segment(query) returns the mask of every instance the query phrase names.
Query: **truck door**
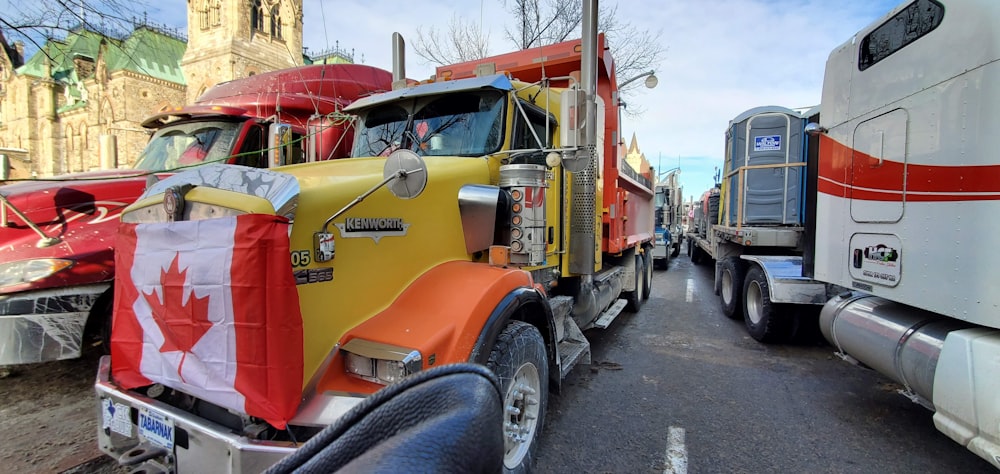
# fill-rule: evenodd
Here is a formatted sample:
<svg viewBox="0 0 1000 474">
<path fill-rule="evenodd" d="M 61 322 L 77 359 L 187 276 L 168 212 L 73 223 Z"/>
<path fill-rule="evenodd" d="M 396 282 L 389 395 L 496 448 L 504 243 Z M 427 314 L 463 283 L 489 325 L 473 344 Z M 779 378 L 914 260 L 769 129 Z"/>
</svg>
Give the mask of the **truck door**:
<svg viewBox="0 0 1000 474">
<path fill-rule="evenodd" d="M 852 163 L 850 179 L 851 194 L 851 215 L 854 222 L 877 223 L 888 223 L 897 222 L 902 218 L 905 204 L 906 180 L 906 140 L 908 115 L 905 109 L 900 108 L 859 123 L 854 132 L 853 141 Z"/>
<path fill-rule="evenodd" d="M 247 129 L 236 159 L 235 164 L 253 167 L 266 167 L 265 147 L 263 143 L 264 132 L 262 126 L 257 124 L 251 124 Z"/>
</svg>

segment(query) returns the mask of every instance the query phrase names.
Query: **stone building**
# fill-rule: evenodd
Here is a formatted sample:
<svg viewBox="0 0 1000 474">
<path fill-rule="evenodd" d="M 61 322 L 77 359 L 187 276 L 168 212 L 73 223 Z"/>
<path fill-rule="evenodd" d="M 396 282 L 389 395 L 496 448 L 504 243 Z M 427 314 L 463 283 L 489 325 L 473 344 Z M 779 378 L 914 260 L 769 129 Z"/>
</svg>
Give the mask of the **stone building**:
<svg viewBox="0 0 1000 474">
<path fill-rule="evenodd" d="M 11 178 L 44 177 L 73 172 L 132 166 L 150 135 L 139 123 L 164 106 L 190 103 L 213 84 L 254 74 L 313 62 L 302 54 L 302 0 L 188 0 L 188 25 L 187 36 L 141 19 L 130 33 L 120 34 L 85 25 L 72 30 L 64 39 L 49 39 L 35 55 L 25 59 L 22 44 L 10 45 L 0 34 L 0 155 L 7 156 Z M 338 50 L 324 56 L 323 62 L 350 62 L 351 58 Z"/>
</svg>

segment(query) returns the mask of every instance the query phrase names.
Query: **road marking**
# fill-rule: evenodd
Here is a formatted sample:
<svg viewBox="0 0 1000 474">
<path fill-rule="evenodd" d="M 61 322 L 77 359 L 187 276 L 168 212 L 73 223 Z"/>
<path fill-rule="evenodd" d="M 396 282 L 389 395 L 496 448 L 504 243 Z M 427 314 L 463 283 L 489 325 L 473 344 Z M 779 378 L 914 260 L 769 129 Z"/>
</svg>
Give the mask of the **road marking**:
<svg viewBox="0 0 1000 474">
<path fill-rule="evenodd" d="M 671 426 L 668 432 L 668 441 L 666 451 L 664 474 L 687 474 L 687 453 L 685 445 L 685 431 L 683 428 Z"/>
<path fill-rule="evenodd" d="M 693 301 L 694 287 L 694 279 L 687 279 L 686 286 L 686 302 L 690 303 Z"/>
</svg>

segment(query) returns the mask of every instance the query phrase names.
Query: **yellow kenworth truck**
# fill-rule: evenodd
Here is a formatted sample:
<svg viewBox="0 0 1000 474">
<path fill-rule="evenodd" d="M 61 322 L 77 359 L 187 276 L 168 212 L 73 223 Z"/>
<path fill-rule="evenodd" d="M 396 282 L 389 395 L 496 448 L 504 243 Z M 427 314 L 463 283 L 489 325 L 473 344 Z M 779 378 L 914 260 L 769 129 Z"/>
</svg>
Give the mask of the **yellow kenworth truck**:
<svg viewBox="0 0 1000 474">
<path fill-rule="evenodd" d="M 180 472 L 254 472 L 267 468 L 372 393 L 415 372 L 446 364 L 469 361 L 486 365 L 500 377 L 504 392 L 505 471 L 529 470 L 544 420 L 548 395 L 577 363 L 590 363 L 590 346 L 582 330 L 606 327 L 624 308 L 638 309 L 649 295 L 653 238 L 653 170 L 645 163 L 636 171 L 619 154 L 619 102 L 613 60 L 592 20 L 585 39 L 439 68 L 434 82 L 407 83 L 403 71 L 394 71 L 398 89 L 358 100 L 344 111 L 357 116 L 353 158 L 264 169 L 209 165 L 156 182 L 123 215 L 115 253 L 118 267 L 110 357 L 101 361 L 96 386 L 100 412 L 99 449 L 134 469 Z"/>
</svg>

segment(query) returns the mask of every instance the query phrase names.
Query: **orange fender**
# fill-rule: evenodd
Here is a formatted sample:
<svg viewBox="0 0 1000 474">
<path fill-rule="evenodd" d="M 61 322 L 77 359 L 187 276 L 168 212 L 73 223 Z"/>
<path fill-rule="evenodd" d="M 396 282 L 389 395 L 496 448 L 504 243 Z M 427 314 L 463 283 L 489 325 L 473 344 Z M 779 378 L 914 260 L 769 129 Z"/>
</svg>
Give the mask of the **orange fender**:
<svg viewBox="0 0 1000 474">
<path fill-rule="evenodd" d="M 551 311 L 541 291 L 535 288 L 531 274 L 519 269 L 494 267 L 486 264 L 466 261 L 451 261 L 434 267 L 419 277 L 386 309 L 346 333 L 340 342 L 340 346 L 355 338 L 414 349 L 421 352 L 424 370 L 437 366 L 461 362 L 485 363 L 496 337 L 510 319 L 527 304 L 538 310 L 517 316 L 537 326 L 547 340 L 552 364 L 554 332 L 551 323 Z M 381 385 L 347 376 L 341 357 L 338 353 L 317 388 L 321 392 L 327 390 L 368 393 L 380 389 Z"/>
</svg>

